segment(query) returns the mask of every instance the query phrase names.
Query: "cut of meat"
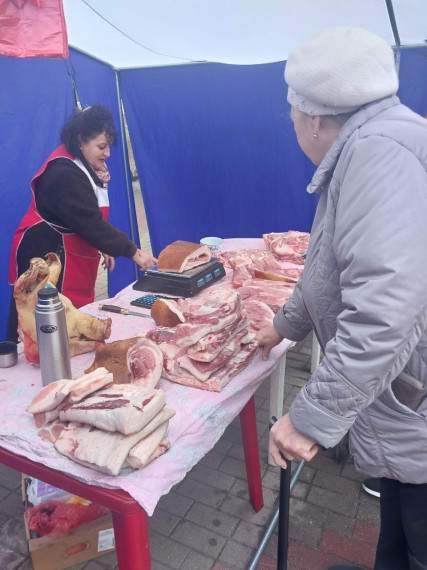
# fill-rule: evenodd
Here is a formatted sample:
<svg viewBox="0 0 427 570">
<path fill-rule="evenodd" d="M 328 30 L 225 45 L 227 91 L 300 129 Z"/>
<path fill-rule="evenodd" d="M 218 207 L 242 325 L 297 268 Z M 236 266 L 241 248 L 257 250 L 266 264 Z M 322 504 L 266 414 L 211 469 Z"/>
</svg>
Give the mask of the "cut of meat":
<svg viewBox="0 0 427 570">
<path fill-rule="evenodd" d="M 174 417 L 176 413 L 174 409 L 164 406 L 148 424 L 141 431 L 144 437 L 159 426 L 164 423 L 169 421 L 173 417 Z"/>
<path fill-rule="evenodd" d="M 143 333 L 146 338 L 153 339 L 158 345 L 163 355 L 163 377 L 175 382 L 200 388 L 204 384 L 203 389 L 219 391 L 245 364 L 241 364 L 242 356 L 247 354 L 246 344 L 253 346 L 254 333 L 248 330 L 248 320 L 242 317 L 243 302 L 239 292 L 221 287 L 201 293 L 196 300 L 183 299 L 168 302 L 174 312 L 176 306 L 185 318 L 185 322 L 180 322 L 174 329 L 170 327 L 160 327 L 156 330 Z M 243 362 L 249 362 L 243 357 Z"/>
<path fill-rule="evenodd" d="M 306 232 L 302 232 L 291 230 L 286 232 L 278 233 L 273 232 L 268 234 L 263 234 L 263 240 L 266 245 L 279 259 L 288 261 L 297 264 L 304 265 L 304 259 L 301 255 L 306 252 L 308 248 L 310 234 Z"/>
<path fill-rule="evenodd" d="M 135 469 L 139 469 L 145 466 L 149 462 L 150 458 L 163 440 L 168 428 L 168 421 L 160 425 L 148 435 L 139 441 L 135 446 L 131 448 L 127 457 L 127 464 Z"/>
<path fill-rule="evenodd" d="M 234 258 L 230 258 L 228 262 L 229 266 L 233 269 L 232 283 L 234 288 L 241 286 L 242 282 L 247 279 L 251 279 L 254 275 L 255 271 L 266 271 L 270 272 L 275 271 L 281 271 L 281 266 L 271 252 L 268 252 L 268 256 L 262 256 L 258 259 L 253 255 L 245 255 L 245 250 L 243 250 L 240 255 Z"/>
<path fill-rule="evenodd" d="M 51 383 L 41 389 L 41 391 L 35 396 L 30 404 L 27 408 L 27 411 L 33 414 L 50 411 L 57 407 L 62 402 L 63 402 L 70 392 L 74 381 L 67 379 L 63 379 Z"/>
<path fill-rule="evenodd" d="M 237 250 L 225 252 L 221 252 L 218 257 L 219 261 L 223 263 L 225 267 L 230 268 L 239 267 L 243 265 L 259 264 L 262 263 L 262 267 L 258 267 L 261 269 L 273 271 L 280 268 L 280 265 L 274 255 L 270 250 L 246 249 L 241 250 Z"/>
<path fill-rule="evenodd" d="M 131 383 L 139 386 L 143 386 L 149 388 L 154 388 L 160 379 L 163 365 L 163 356 L 162 352 L 156 344 L 147 338 L 141 337 L 129 350 L 127 354 L 127 365 L 131 375 Z"/>
<path fill-rule="evenodd" d="M 245 319 L 240 317 L 230 325 L 223 328 L 216 332 L 214 332 L 203 337 L 196 343 L 188 348 L 187 352 L 187 356 L 192 359 L 202 362 L 209 362 L 213 360 L 227 344 L 232 337 L 243 329 L 249 326 L 249 322 Z"/>
<path fill-rule="evenodd" d="M 243 312 L 250 324 L 249 326 L 251 330 L 257 331 L 273 324 L 274 313 L 266 303 L 249 298 L 244 302 Z"/>
<path fill-rule="evenodd" d="M 208 334 L 218 331 L 234 323 L 240 316 L 242 305 L 241 297 L 234 291 L 222 289 L 211 290 L 204 298 L 203 304 L 195 305 L 191 305 L 187 304 L 183 311 L 186 321 L 176 327 L 174 342 L 179 346 L 191 346 Z"/>
<path fill-rule="evenodd" d="M 282 281 L 294 284 L 296 283 L 302 271 L 295 268 L 288 269 L 284 269 L 279 272 L 275 273 L 267 271 L 263 271 L 256 269 L 254 271 L 254 277 L 257 278 L 276 281 Z"/>
<path fill-rule="evenodd" d="M 157 265 L 158 271 L 182 273 L 197 266 L 202 265 L 210 261 L 212 257 L 212 253 L 208 246 L 195 243 L 178 240 L 169 245 L 160 252 Z"/>
<path fill-rule="evenodd" d="M 151 309 L 150 314 L 157 326 L 170 327 L 174 327 L 180 323 L 185 321 L 184 315 L 182 313 L 179 309 L 176 302 L 166 299 L 157 299 L 154 303 Z"/>
<path fill-rule="evenodd" d="M 86 375 L 100 367 L 103 367 L 113 374 L 114 382 L 116 384 L 129 383 L 131 379 L 131 375 L 127 365 L 127 353 L 130 347 L 134 345 L 137 341 L 139 337 L 133 337 L 128 339 L 115 341 L 101 345 L 96 348 L 94 361 L 90 367 L 85 370 Z"/>
<path fill-rule="evenodd" d="M 147 338 L 158 344 L 162 342 L 168 342 L 173 340 L 175 333 L 175 329 L 168 327 L 158 327 L 154 329 L 149 329 L 141 331 L 140 336 Z"/>
<path fill-rule="evenodd" d="M 164 438 L 158 446 L 154 452 L 149 458 L 146 464 L 146 465 L 150 463 L 155 459 L 166 453 L 170 448 L 171 447 L 171 443 L 169 439 L 165 438 Z"/>
<path fill-rule="evenodd" d="M 170 372 L 163 371 L 163 377 L 173 382 L 183 385 L 211 391 L 219 392 L 228 384 L 231 379 L 248 365 L 257 352 L 258 348 L 258 343 L 254 341 L 247 344 L 243 345 L 239 353 L 205 382 L 199 380 L 183 369 L 176 363 L 174 369 Z"/>
<path fill-rule="evenodd" d="M 129 435 L 124 435 L 118 432 L 111 433 L 91 426 L 73 422 L 66 424 L 58 424 L 52 434 L 39 432 L 39 436 L 49 437 L 51 434 L 51 440 L 58 452 L 81 464 L 111 475 L 118 475 L 121 469 L 128 465 L 136 468 L 140 468 L 147 464 L 153 459 L 166 452 L 170 447 L 170 442 L 163 440 L 168 428 L 169 420 L 175 413 L 171 410 L 166 410 L 164 414 L 160 413 L 157 415 L 163 420 L 159 422 L 156 417 L 140 431 Z M 128 455 L 132 452 L 130 462 Z"/>
<path fill-rule="evenodd" d="M 106 368 L 100 367 L 88 374 L 79 377 L 74 380 L 69 396 L 69 400 L 72 404 L 80 401 L 90 394 L 113 383 L 113 374 L 109 372 Z"/>
<path fill-rule="evenodd" d="M 247 343 L 254 339 L 254 335 L 244 330 L 232 338 L 215 359 L 209 362 L 199 362 L 191 359 L 184 355 L 176 360 L 180 367 L 188 371 L 199 380 L 206 381 L 215 372 L 228 363 L 230 359 L 237 355 L 241 348 L 241 344 Z"/>
<path fill-rule="evenodd" d="M 132 384 L 120 384 L 101 391 L 83 401 L 66 407 L 60 411 L 60 420 L 76 422 L 88 424 L 110 432 L 117 431 L 125 435 L 137 432 L 150 422 L 154 417 L 165 405 L 165 395 L 163 390 L 150 389 Z"/>
<path fill-rule="evenodd" d="M 54 443 L 54 445 L 58 452 L 83 465 L 93 468 L 110 475 L 117 475 L 124 466 L 129 452 L 142 438 L 141 432 L 137 432 L 127 436 L 120 433 L 110 433 L 93 427 L 89 425 L 83 425 L 79 423 L 71 422 L 66 427 L 65 425 Z"/>
<path fill-rule="evenodd" d="M 187 353 L 188 347 L 181 347 L 173 342 L 164 342 L 160 343 L 159 347 L 164 357 L 164 361 L 167 360 L 175 359 Z"/>
<path fill-rule="evenodd" d="M 187 347 L 193 345 L 203 337 L 209 334 L 220 330 L 233 323 L 239 318 L 241 309 L 239 312 L 227 316 L 220 320 L 215 324 L 200 324 L 184 323 L 176 327 L 175 338 L 176 344 L 181 347 Z"/>
<path fill-rule="evenodd" d="M 35 424 L 37 428 L 40 428 L 50 422 L 55 420 L 59 418 L 59 407 L 58 407 L 54 409 L 46 412 L 42 412 L 34 414 L 33 416 Z"/>
<path fill-rule="evenodd" d="M 47 441 L 54 443 L 63 429 L 64 429 L 65 425 L 58 420 L 54 420 L 48 425 L 42 428 L 38 433 L 38 435 L 42 440 Z"/>
<path fill-rule="evenodd" d="M 215 324 L 225 317 L 238 311 L 241 309 L 241 300 L 238 294 L 234 291 L 228 289 L 218 288 L 220 289 L 209 290 L 203 297 L 203 302 L 192 303 L 187 300 L 178 301 L 178 305 L 181 309 L 185 319 L 185 323 Z"/>
<path fill-rule="evenodd" d="M 246 281 L 238 291 L 241 296 L 245 301 L 248 299 L 254 299 L 263 302 L 268 305 L 275 314 L 288 299 L 292 293 L 294 287 L 288 283 L 266 280 L 256 279 Z"/>
</svg>

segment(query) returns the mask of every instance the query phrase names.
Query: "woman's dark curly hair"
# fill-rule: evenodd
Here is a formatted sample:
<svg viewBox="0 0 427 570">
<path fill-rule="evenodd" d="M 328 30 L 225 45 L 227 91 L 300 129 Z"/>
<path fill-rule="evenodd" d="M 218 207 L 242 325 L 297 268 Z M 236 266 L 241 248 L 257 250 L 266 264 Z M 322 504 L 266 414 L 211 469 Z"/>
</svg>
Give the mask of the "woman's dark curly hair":
<svg viewBox="0 0 427 570">
<path fill-rule="evenodd" d="M 112 112 L 106 107 L 100 104 L 95 104 L 83 110 L 76 109 L 73 114 L 61 130 L 61 140 L 69 152 L 74 156 L 81 156 L 79 137 L 87 142 L 104 132 L 110 145 L 117 143 L 117 133 L 114 126 Z"/>
</svg>

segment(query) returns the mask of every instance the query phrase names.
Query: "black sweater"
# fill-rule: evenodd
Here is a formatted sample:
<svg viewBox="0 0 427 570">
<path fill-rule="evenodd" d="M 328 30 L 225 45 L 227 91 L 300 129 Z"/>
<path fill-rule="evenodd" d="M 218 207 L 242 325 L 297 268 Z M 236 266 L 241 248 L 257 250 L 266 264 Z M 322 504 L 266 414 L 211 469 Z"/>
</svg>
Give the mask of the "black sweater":
<svg viewBox="0 0 427 570">
<path fill-rule="evenodd" d="M 36 206 L 39 213 L 45 220 L 73 231 L 89 244 L 102 252 L 114 257 L 123 256 L 132 258 L 138 248 L 129 238 L 127 234 L 116 228 L 102 218 L 102 213 L 98 205 L 97 198 L 86 175 L 78 166 L 68 159 L 64 158 L 57 158 L 50 162 L 43 174 L 36 181 L 35 192 Z"/>
</svg>

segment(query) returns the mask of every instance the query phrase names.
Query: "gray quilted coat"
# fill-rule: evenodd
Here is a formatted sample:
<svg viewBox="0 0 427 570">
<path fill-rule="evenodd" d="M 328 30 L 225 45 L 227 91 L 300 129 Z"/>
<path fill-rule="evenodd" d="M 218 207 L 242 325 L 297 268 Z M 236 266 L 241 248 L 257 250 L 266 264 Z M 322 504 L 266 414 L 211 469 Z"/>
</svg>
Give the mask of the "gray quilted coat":
<svg viewBox="0 0 427 570">
<path fill-rule="evenodd" d="M 390 386 L 394 378 L 403 370 L 418 378 L 427 386 L 427 121 L 404 106 L 393 96 L 366 106 L 345 123 L 314 176 L 308 190 L 320 194 L 304 271 L 290 299 L 275 316 L 274 327 L 286 338 L 299 341 L 314 329 L 324 352 L 323 360 L 291 406 L 290 417 L 296 429 L 325 447 L 335 446 L 350 429 L 350 448 L 357 468 L 368 475 L 387 477 L 410 483 L 427 483 L 427 397 L 415 412 L 396 400 Z"/>
</svg>

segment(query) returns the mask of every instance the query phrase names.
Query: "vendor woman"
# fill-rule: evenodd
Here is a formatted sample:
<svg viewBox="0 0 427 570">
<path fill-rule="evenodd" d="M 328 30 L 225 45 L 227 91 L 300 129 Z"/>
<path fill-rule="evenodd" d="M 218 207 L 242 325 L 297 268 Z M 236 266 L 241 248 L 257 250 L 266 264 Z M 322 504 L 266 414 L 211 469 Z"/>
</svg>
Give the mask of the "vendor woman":
<svg viewBox="0 0 427 570">
<path fill-rule="evenodd" d="M 50 252 L 58 253 L 62 264 L 62 270 L 56 286 L 77 308 L 94 301 L 95 285 L 100 259 L 102 252 L 104 268 L 113 271 L 117 255 L 130 258 L 144 270 L 157 262 L 155 258 L 137 247 L 126 234 L 107 222 L 109 207 L 108 192 L 109 172 L 105 162 L 110 155 L 110 146 L 118 140 L 111 111 L 102 105 L 96 104 L 82 111 L 76 110 L 61 131 L 61 144 L 48 158 L 31 180 L 32 198 L 30 206 L 14 235 L 11 251 L 9 275 L 9 282 L 12 286 L 18 277 L 29 268 L 30 260 L 34 257 L 43 257 Z M 12 341 L 17 339 L 17 322 L 16 309 L 12 298 L 8 330 L 8 336 Z"/>
</svg>

